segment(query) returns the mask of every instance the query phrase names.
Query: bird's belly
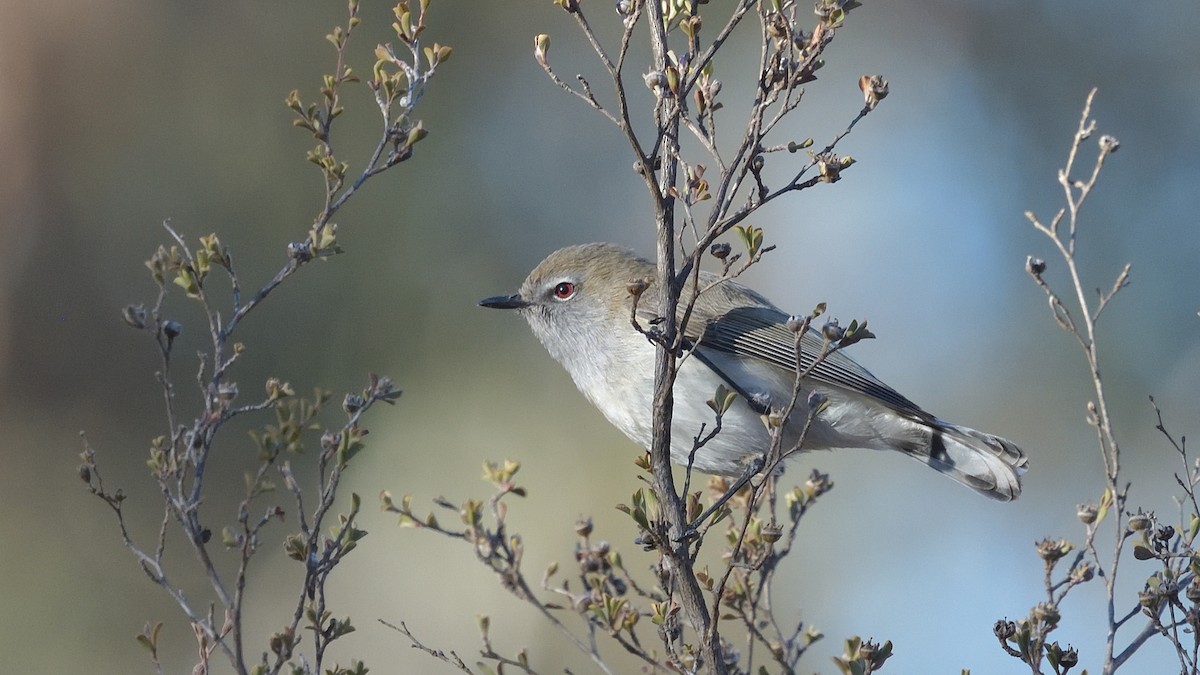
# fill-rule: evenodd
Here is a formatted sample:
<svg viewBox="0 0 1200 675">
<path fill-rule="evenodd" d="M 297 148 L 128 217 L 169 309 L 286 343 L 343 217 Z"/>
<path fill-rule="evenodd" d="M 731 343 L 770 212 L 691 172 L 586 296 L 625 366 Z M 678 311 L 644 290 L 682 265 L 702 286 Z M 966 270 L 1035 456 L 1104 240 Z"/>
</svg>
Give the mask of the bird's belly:
<svg viewBox="0 0 1200 675">
<path fill-rule="evenodd" d="M 770 447 L 770 436 L 760 416 L 742 396 L 738 396 L 723 416 L 721 430 L 697 449 L 697 444 L 713 432 L 716 422 L 715 412 L 708 404 L 720 386 L 730 389 L 727 382 L 693 354 L 683 361 L 678 372 L 674 395 L 671 453 L 674 463 L 686 466 L 691 458 L 694 469 L 705 473 L 725 475 L 740 475 L 744 470 L 748 458 L 765 454 Z M 648 428 L 643 445 L 650 446 L 650 436 Z M 747 392 L 753 395 L 763 392 Z"/>
<path fill-rule="evenodd" d="M 793 382 L 778 369 L 765 367 L 744 380 L 764 384 L 760 391 L 744 391 L 756 399 L 753 405 L 740 394 L 723 417 L 721 431 L 696 450 L 692 465 L 699 472 L 723 475 L 741 475 L 750 457 L 764 455 L 770 448 L 770 435 L 757 409 L 787 407 Z M 635 378 L 592 377 L 588 379 L 589 387 L 579 386 L 595 406 L 601 410 L 609 421 L 637 444 L 648 449 L 652 442 L 653 350 L 647 349 L 638 360 L 641 367 L 624 369 L 625 373 L 638 372 Z M 720 385 L 728 388 L 728 383 L 693 354 L 681 363 L 675 387 L 671 451 L 672 461 L 685 467 L 698 441 L 712 432 L 716 420 L 715 413 L 707 404 Z M 830 405 L 813 423 L 803 444 L 804 450 L 839 447 L 881 447 L 875 438 L 877 421 L 841 414 L 857 408 L 844 392 L 816 387 L 828 396 Z M 798 439 L 804 424 L 808 387 L 804 387 L 784 431 L 782 450 L 789 451 Z"/>
</svg>

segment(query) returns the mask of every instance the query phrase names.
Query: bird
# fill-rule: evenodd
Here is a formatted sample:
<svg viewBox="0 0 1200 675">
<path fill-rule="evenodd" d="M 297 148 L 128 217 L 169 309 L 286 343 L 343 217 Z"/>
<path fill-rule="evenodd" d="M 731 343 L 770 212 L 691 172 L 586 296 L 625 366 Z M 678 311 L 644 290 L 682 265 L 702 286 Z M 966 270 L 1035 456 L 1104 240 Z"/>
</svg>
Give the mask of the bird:
<svg viewBox="0 0 1200 675">
<path fill-rule="evenodd" d="M 651 446 L 655 348 L 643 331 L 660 321 L 656 314 L 661 290 L 655 282 L 656 264 L 610 242 L 567 246 L 550 254 L 529 273 L 516 294 L 488 297 L 478 302 L 482 307 L 513 310 L 521 314 L 549 354 L 565 368 L 580 391 L 628 438 L 647 449 Z M 712 272 L 699 272 L 700 295 L 683 330 L 685 357 L 681 358 L 675 384 L 670 453 L 673 462 L 721 477 L 744 475 L 751 464 L 760 469 L 772 440 L 763 416 L 782 410 L 793 396 L 797 372 L 795 320 L 751 288 Z M 838 349 L 816 360 L 826 339 L 811 326 L 801 337 L 801 369 L 814 365 L 800 384 L 801 402 L 782 423 L 784 449 L 801 440 L 800 451 L 852 448 L 893 450 L 920 462 L 987 497 L 1001 501 L 1017 499 L 1028 460 L 1021 448 L 1006 439 L 947 422 L 929 413 L 886 384 Z M 722 417 L 721 431 L 696 451 L 694 445 L 702 425 L 714 426 L 714 411 L 707 403 L 719 386 L 738 395 Z M 825 401 L 803 434 L 808 414 L 805 398 L 813 393 Z M 692 287 L 689 281 L 681 297 L 688 298 Z"/>
</svg>

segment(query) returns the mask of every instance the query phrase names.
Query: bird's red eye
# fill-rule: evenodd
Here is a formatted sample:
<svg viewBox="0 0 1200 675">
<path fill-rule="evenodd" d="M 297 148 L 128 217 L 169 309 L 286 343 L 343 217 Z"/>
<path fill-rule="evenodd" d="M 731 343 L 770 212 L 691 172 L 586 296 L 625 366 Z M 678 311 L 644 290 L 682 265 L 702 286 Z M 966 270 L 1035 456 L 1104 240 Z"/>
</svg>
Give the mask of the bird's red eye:
<svg viewBox="0 0 1200 675">
<path fill-rule="evenodd" d="M 573 283 L 564 281 L 557 284 L 554 290 L 555 297 L 561 300 L 566 300 L 573 296 L 575 292 L 575 287 Z"/>
</svg>

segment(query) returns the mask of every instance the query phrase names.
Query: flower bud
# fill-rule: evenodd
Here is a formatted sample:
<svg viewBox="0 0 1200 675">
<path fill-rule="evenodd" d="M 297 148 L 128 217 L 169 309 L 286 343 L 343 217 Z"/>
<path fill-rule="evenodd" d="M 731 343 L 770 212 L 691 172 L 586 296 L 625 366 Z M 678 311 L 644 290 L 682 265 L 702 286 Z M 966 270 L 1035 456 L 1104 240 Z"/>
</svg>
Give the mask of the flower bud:
<svg viewBox="0 0 1200 675">
<path fill-rule="evenodd" d="M 807 398 L 807 403 L 809 410 L 815 413 L 820 411 L 824 407 L 828 400 L 828 397 L 823 393 L 816 391 L 811 391 Z"/>
<path fill-rule="evenodd" d="M 1139 510 L 1139 512 L 1129 516 L 1128 523 L 1129 530 L 1137 531 L 1142 531 L 1148 529 L 1151 525 L 1151 520 L 1149 516 Z"/>
<path fill-rule="evenodd" d="M 837 320 L 835 319 L 825 323 L 822 327 L 822 333 L 826 340 L 830 342 L 836 342 L 842 338 L 845 334 L 845 329 L 841 328 Z"/>
<path fill-rule="evenodd" d="M 1070 575 L 1071 580 L 1080 583 L 1089 581 L 1094 577 L 1095 571 L 1094 565 L 1090 563 L 1084 562 L 1078 565 L 1071 570 Z"/>
<path fill-rule="evenodd" d="M 789 34 L 789 22 L 787 18 L 779 12 L 772 12 L 765 17 L 763 22 L 767 32 L 771 37 L 779 39 L 786 38 Z"/>
<path fill-rule="evenodd" d="M 865 107 L 869 110 L 874 110 L 880 101 L 888 95 L 888 82 L 878 75 L 862 75 L 859 81 L 859 87 L 864 96 Z"/>
<path fill-rule="evenodd" d="M 1033 608 L 1031 613 L 1034 619 L 1048 626 L 1055 626 L 1060 621 L 1061 615 L 1057 607 L 1051 603 L 1041 602 Z"/>
<path fill-rule="evenodd" d="M 657 96 L 661 96 L 668 87 L 668 82 L 667 75 L 662 71 L 651 71 L 643 75 L 644 82 L 648 88 L 654 91 Z"/>
<path fill-rule="evenodd" d="M 1098 507 L 1094 504 L 1081 504 L 1077 506 L 1077 518 L 1083 523 L 1089 525 L 1094 523 L 1098 516 Z"/>
<path fill-rule="evenodd" d="M 1036 543 L 1036 549 L 1039 556 L 1045 561 L 1053 563 L 1062 558 L 1073 549 L 1073 545 L 1068 542 L 1064 539 L 1057 541 L 1046 538 Z"/>
</svg>

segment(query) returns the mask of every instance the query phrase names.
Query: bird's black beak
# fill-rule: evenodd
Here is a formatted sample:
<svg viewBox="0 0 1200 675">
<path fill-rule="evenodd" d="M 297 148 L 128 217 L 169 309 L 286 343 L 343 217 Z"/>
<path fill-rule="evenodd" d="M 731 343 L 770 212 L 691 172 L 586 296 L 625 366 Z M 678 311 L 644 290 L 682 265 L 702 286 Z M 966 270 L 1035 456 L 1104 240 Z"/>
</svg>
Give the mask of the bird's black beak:
<svg viewBox="0 0 1200 675">
<path fill-rule="evenodd" d="M 522 298 L 519 294 L 512 294 L 514 295 L 489 297 L 479 301 L 479 305 L 483 307 L 499 309 L 522 309 L 528 307 L 531 303 Z"/>
</svg>

